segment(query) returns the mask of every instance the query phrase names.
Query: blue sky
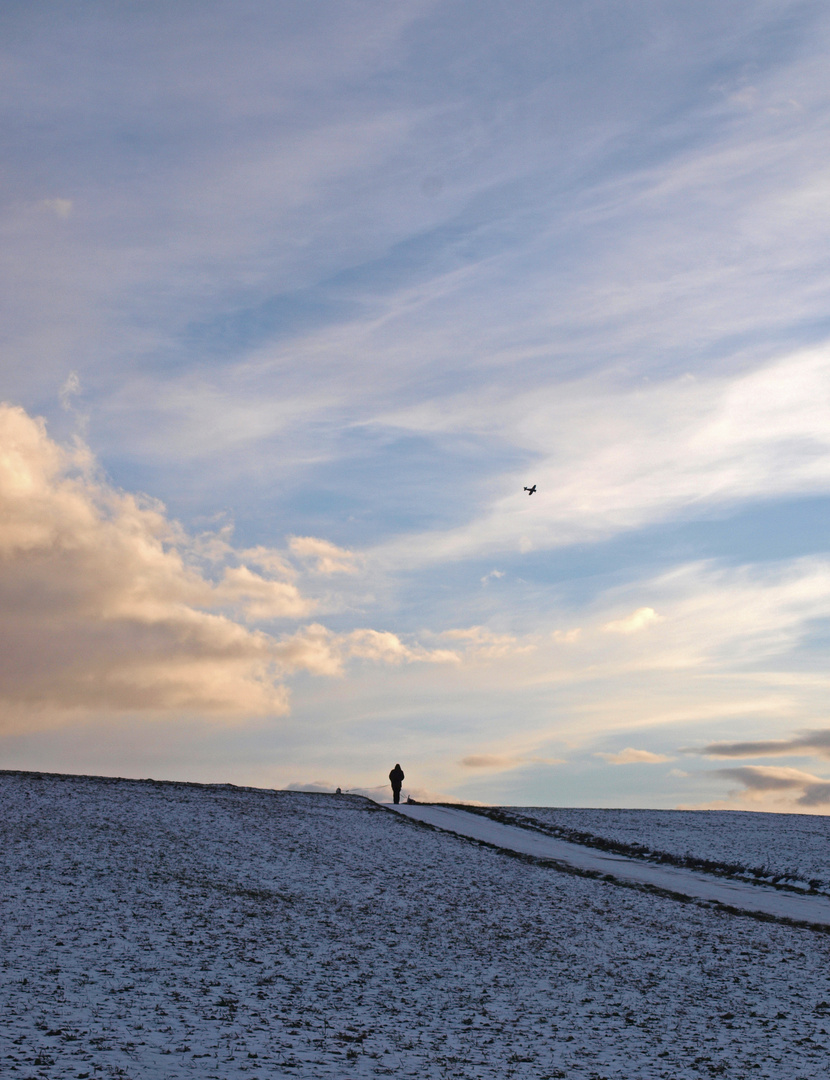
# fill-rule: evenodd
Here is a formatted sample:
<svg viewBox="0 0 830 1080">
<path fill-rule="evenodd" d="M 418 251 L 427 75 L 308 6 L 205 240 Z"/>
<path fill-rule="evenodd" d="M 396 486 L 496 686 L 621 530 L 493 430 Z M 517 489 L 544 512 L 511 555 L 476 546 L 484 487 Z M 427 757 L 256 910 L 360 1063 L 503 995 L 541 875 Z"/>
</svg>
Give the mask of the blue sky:
<svg viewBox="0 0 830 1080">
<path fill-rule="evenodd" d="M 372 790 L 399 759 L 415 793 L 521 804 L 712 806 L 826 812 L 827 746 L 813 733 L 826 731 L 830 497 L 830 94 L 825 73 L 830 17 L 819 3 L 346 3 L 6 4 L 1 15 L 4 95 L 0 272 L 6 304 L 2 338 L 5 541 L 2 576 L 10 656 L 0 685 L 6 704 L 0 754 L 3 767 Z"/>
</svg>

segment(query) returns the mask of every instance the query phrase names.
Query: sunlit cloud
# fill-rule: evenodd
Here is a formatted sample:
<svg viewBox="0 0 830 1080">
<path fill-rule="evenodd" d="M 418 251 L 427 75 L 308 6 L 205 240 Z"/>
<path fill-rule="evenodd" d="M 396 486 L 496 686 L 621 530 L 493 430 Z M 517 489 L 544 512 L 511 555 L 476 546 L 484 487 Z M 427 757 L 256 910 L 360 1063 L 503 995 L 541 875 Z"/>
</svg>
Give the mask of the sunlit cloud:
<svg viewBox="0 0 830 1080">
<path fill-rule="evenodd" d="M 799 792 L 798 797 L 794 800 L 799 807 L 819 807 L 830 804 L 830 780 L 793 768 L 765 766 L 743 766 L 730 769 L 719 769 L 716 774 L 743 784 L 742 797 L 749 799 L 765 796 L 770 793 L 777 794 L 784 792 Z"/>
<path fill-rule="evenodd" d="M 618 765 L 631 764 L 657 764 L 673 760 L 670 756 L 635 748 L 629 747 L 615 753 L 603 752 L 597 752 L 595 756 L 602 758 L 610 764 Z"/>
<path fill-rule="evenodd" d="M 464 649 L 465 657 L 487 660 L 530 653 L 538 648 L 538 641 L 530 640 L 513 635 L 494 632 L 483 626 L 472 626 L 474 627 L 452 629 L 442 632 L 441 637 L 452 642 L 457 642 L 459 647 Z"/>
<path fill-rule="evenodd" d="M 0 636 L 4 642 L 0 670 L 6 726 L 37 725 L 58 714 L 94 711 L 170 713 L 183 712 L 239 717 L 286 714 L 289 694 L 280 677 L 301 668 L 321 675 L 340 675 L 349 658 L 370 659 L 380 663 L 458 662 L 453 652 L 404 643 L 394 634 L 365 628 L 338 635 L 315 623 L 281 640 L 243 623 L 302 618 L 314 609 L 316 601 L 300 592 L 281 555 L 262 548 L 250 549 L 251 561 L 281 577 L 266 577 L 242 563 L 222 566 L 216 579 L 205 576 L 204 561 L 236 556 L 224 532 L 210 545 L 204 537 L 190 538 L 158 502 L 114 489 L 100 474 L 88 449 L 77 440 L 68 450 L 49 438 L 44 424 L 20 408 L 0 406 Z M 317 541 L 313 552 L 328 557 L 326 545 Z"/>
<path fill-rule="evenodd" d="M 466 767 L 477 769 L 500 769 L 511 768 L 521 763 L 521 759 L 512 756 L 491 754 L 479 754 L 475 755 L 469 755 L 461 759 L 461 764 Z"/>
<path fill-rule="evenodd" d="M 188 562 L 188 539 L 158 504 L 112 488 L 97 473 L 89 451 L 79 443 L 67 451 L 48 438 L 44 425 L 16 407 L 0 407 L 0 593 L 3 597 L 0 631 L 3 641 L 2 696 L 8 708 L 49 710 L 192 711 L 238 715 L 283 714 L 287 708 L 287 692 L 276 678 L 274 648 L 266 634 L 244 628 L 229 614 L 295 615 L 311 606 L 289 583 L 268 581 L 242 567 L 229 568 L 217 585 Z"/>
<path fill-rule="evenodd" d="M 542 756 L 537 756 L 530 754 L 518 755 L 481 753 L 468 755 L 459 760 L 459 764 L 466 769 L 503 771 L 521 768 L 531 765 L 559 765 L 565 763 L 565 759 L 556 757 Z"/>
<path fill-rule="evenodd" d="M 294 536 L 290 538 L 289 547 L 291 553 L 300 559 L 311 563 L 314 572 L 321 575 L 346 574 L 356 573 L 358 568 L 358 557 L 354 552 L 341 548 L 330 542 L 319 538 Z"/>
<path fill-rule="evenodd" d="M 621 619 L 609 621 L 601 628 L 606 632 L 612 633 L 629 634 L 635 633 L 656 622 L 662 621 L 662 617 L 652 607 L 643 607 L 638 609 L 630 615 Z"/>
<path fill-rule="evenodd" d="M 318 675 L 338 676 L 343 674 L 346 661 L 352 657 L 392 665 L 416 663 L 457 664 L 460 658 L 454 651 L 443 649 L 428 649 L 418 644 L 408 645 L 393 633 L 359 629 L 343 634 L 333 632 L 322 625 L 314 623 L 304 627 L 291 636 L 281 639 L 275 646 L 276 655 L 292 669 L 303 669 Z"/>
</svg>

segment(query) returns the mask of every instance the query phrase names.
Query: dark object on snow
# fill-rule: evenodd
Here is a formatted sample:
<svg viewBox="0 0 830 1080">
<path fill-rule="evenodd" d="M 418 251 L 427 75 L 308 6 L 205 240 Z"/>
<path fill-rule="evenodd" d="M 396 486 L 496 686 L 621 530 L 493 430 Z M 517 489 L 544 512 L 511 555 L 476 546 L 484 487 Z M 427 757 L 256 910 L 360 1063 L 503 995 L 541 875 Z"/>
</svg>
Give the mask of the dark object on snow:
<svg viewBox="0 0 830 1080">
<path fill-rule="evenodd" d="M 335 793 L 338 795 L 342 794 L 341 789 L 340 787 L 337 787 Z"/>
<path fill-rule="evenodd" d="M 396 764 L 388 776 L 392 787 L 393 797 L 393 802 L 399 805 L 401 786 L 405 776 L 400 764 Z"/>
<path fill-rule="evenodd" d="M 535 483 L 532 487 L 525 486 L 523 490 L 530 495 L 536 493 L 537 487 Z"/>
<path fill-rule="evenodd" d="M 412 797 L 408 796 L 406 802 L 411 805 L 417 805 L 417 802 Z"/>
</svg>

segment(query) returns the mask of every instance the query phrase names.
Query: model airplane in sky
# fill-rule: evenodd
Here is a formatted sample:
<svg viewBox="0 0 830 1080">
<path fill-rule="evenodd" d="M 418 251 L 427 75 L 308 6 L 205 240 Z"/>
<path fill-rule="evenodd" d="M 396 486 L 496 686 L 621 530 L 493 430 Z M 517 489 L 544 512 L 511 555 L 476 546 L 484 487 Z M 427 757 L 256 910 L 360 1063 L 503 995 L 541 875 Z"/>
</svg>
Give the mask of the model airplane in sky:
<svg viewBox="0 0 830 1080">
<path fill-rule="evenodd" d="M 529 495 L 536 493 L 537 487 L 535 483 L 532 487 L 525 486 L 524 489 Z"/>
</svg>

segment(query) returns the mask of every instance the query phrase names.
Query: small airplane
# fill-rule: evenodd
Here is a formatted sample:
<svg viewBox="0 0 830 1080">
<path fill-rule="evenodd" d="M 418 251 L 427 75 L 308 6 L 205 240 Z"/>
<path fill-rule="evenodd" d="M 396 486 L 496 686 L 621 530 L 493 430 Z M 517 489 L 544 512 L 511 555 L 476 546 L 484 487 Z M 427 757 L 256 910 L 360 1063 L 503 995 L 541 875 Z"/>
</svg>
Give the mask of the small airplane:
<svg viewBox="0 0 830 1080">
<path fill-rule="evenodd" d="M 536 493 L 537 487 L 535 483 L 532 487 L 525 486 L 523 490 L 530 495 Z"/>
</svg>

